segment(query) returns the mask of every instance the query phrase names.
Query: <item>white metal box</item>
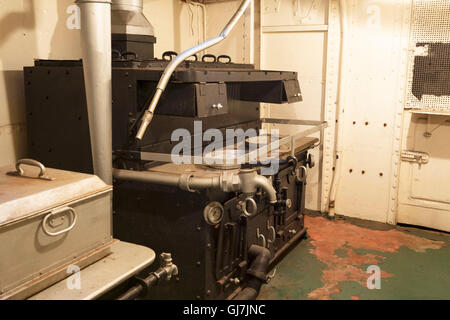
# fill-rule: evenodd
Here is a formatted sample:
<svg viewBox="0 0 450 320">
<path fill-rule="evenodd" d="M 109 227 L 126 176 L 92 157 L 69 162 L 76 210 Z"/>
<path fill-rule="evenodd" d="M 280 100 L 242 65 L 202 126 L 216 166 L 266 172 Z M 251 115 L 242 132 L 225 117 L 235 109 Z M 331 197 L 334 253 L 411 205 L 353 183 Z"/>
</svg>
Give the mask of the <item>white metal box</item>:
<svg viewBox="0 0 450 320">
<path fill-rule="evenodd" d="M 75 270 L 80 269 L 106 256 L 109 252 L 112 241 L 112 188 L 95 176 L 53 169 L 46 169 L 36 161 L 26 159 L 18 162 L 15 169 L 12 165 L 0 169 L 0 299 L 23 299 L 70 275 Z"/>
</svg>

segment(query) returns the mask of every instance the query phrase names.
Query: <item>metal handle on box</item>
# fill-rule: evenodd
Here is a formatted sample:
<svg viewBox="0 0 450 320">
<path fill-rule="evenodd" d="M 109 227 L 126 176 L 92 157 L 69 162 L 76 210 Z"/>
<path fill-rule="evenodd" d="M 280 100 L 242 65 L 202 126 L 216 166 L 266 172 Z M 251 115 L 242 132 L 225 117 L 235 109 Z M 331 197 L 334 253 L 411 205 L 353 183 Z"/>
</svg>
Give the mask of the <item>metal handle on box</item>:
<svg viewBox="0 0 450 320">
<path fill-rule="evenodd" d="M 56 179 L 50 177 L 45 174 L 46 173 L 46 169 L 44 165 L 38 161 L 31 159 L 22 159 L 17 161 L 16 166 L 16 171 L 14 172 L 9 172 L 6 174 L 17 176 L 24 177 L 24 171 L 21 167 L 21 165 L 27 165 L 37 167 L 41 170 L 37 178 L 51 181 Z"/>
<path fill-rule="evenodd" d="M 53 237 L 55 237 L 68 232 L 73 229 L 76 224 L 77 219 L 77 215 L 75 210 L 73 208 L 67 207 L 62 207 L 64 208 L 57 209 L 51 212 L 44 217 L 42 225 L 43 230 L 46 235 Z M 65 229 L 61 230 L 57 232 L 52 232 L 47 229 L 48 221 L 52 216 L 59 214 L 64 212 L 70 212 L 70 213 L 72 217 L 72 222 L 70 226 Z"/>
</svg>

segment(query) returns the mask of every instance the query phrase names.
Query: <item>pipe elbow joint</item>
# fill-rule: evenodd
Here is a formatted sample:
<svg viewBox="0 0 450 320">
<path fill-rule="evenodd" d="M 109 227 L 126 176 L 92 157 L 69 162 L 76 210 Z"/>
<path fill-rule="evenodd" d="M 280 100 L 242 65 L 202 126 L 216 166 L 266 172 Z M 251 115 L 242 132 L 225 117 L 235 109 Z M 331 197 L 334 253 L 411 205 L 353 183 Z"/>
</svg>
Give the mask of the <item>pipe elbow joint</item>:
<svg viewBox="0 0 450 320">
<path fill-rule="evenodd" d="M 276 192 L 270 180 L 267 178 L 263 176 L 257 175 L 255 178 L 255 186 L 262 189 L 268 194 L 270 203 L 273 204 L 277 203 L 277 197 Z"/>
<path fill-rule="evenodd" d="M 243 169 L 239 174 L 240 191 L 246 194 L 250 194 L 255 193 L 258 188 L 262 189 L 268 194 L 271 205 L 277 202 L 277 197 L 276 192 L 270 180 L 263 176 L 257 174 L 256 170 L 250 169 Z"/>
</svg>

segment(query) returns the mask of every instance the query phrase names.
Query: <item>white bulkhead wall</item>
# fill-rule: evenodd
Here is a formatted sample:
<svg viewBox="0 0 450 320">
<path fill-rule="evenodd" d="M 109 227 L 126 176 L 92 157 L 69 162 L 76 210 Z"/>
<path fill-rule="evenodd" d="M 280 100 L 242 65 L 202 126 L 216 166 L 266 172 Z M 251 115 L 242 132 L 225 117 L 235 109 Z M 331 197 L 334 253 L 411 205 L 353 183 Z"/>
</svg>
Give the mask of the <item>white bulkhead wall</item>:
<svg viewBox="0 0 450 320">
<path fill-rule="evenodd" d="M 25 99 L 23 77 L 23 66 L 33 66 L 33 59 L 80 59 L 81 53 L 78 9 L 73 0 L 0 0 L 0 151 L 0 166 L 15 163 L 16 159 L 27 157 Z M 179 51 L 198 42 L 197 27 L 191 32 L 189 21 L 193 19 L 195 24 L 198 13 L 202 19 L 202 13 L 194 11 L 194 17 L 188 12 L 187 5 L 178 0 L 144 0 L 144 13 L 154 26 L 157 39 L 155 50 L 155 56 L 161 58 L 162 52 L 170 50 Z"/>
<path fill-rule="evenodd" d="M 401 47 L 408 43 L 400 41 L 407 35 L 405 31 L 403 17 L 408 14 L 404 1 L 348 1 L 343 1 L 346 7 L 348 32 L 344 54 L 347 58 L 343 70 L 345 82 L 340 84 L 343 89 L 343 112 L 338 124 L 343 126 L 343 149 L 339 182 L 335 202 L 335 213 L 365 219 L 388 222 L 391 205 L 391 192 L 396 198 L 396 190 L 392 189 L 393 177 L 398 171 L 400 140 L 394 136 L 400 133 L 403 89 L 401 75 L 405 75 L 406 67 L 401 61 L 406 52 Z M 315 152 L 316 156 L 324 160 L 323 167 L 311 170 L 307 195 L 307 209 L 327 211 L 334 168 L 338 167 L 333 161 L 334 130 L 338 84 L 340 39 L 339 32 L 339 1 L 264 1 L 263 7 L 267 12 L 263 17 L 262 55 L 270 58 L 263 58 L 263 67 L 281 66 L 285 69 L 295 69 L 298 73 L 305 101 L 291 108 L 280 106 L 270 106 L 270 117 L 306 118 L 329 121 L 330 127 L 325 133 L 323 153 Z M 272 37 L 266 35 L 265 29 L 271 30 Z M 271 47 L 274 52 L 272 56 L 267 52 Z M 299 6 L 300 13 L 296 17 L 295 11 Z M 276 59 L 277 52 L 281 59 Z M 283 30 L 280 25 L 286 26 Z"/>
<path fill-rule="evenodd" d="M 400 202 L 400 222 L 426 226 L 447 231 L 449 227 L 440 223 L 450 216 L 448 199 L 439 193 L 432 195 L 432 189 L 423 184 L 434 180 L 442 190 L 448 189 L 450 182 L 445 183 L 438 175 L 447 176 L 450 160 L 442 152 L 430 157 L 432 166 L 416 168 L 417 164 L 401 162 L 401 151 L 414 147 L 432 152 L 444 147 L 437 137 L 445 136 L 449 121 L 435 116 L 431 117 L 429 128 L 437 128 L 428 145 L 412 144 L 405 136 L 419 130 L 422 136 L 425 116 L 410 117 L 409 111 L 404 111 L 407 80 L 412 4 L 413 0 L 343 0 L 348 16 L 347 22 L 348 30 L 344 52 L 347 62 L 342 70 L 345 83 L 338 83 L 340 67 L 339 59 L 340 49 L 339 0 L 256 0 L 256 14 L 261 14 L 262 26 L 253 33 L 261 35 L 261 51 L 257 46 L 255 52 L 260 54 L 262 68 L 291 70 L 298 71 L 304 102 L 289 107 L 273 105 L 263 106 L 262 111 L 265 117 L 327 120 L 330 128 L 325 130 L 324 143 L 319 159 L 323 159 L 323 167 L 312 170 L 308 179 L 307 208 L 327 212 L 329 208 L 329 198 L 333 175 L 336 164 L 334 160 L 336 113 L 340 84 L 343 96 L 343 114 L 338 124 L 343 126 L 343 153 L 340 159 L 342 168 L 334 206 L 336 214 L 396 224 L 399 205 L 399 186 L 403 185 Z M 249 35 L 248 26 L 246 26 L 244 37 L 236 32 L 233 39 L 228 39 L 217 53 L 228 53 L 235 59 L 248 56 L 248 52 L 241 55 L 239 48 L 250 49 L 245 42 Z M 214 13 L 213 5 L 208 5 L 208 18 L 215 22 L 228 6 L 223 2 L 214 5 L 219 9 Z M 439 10 L 439 1 L 432 0 L 431 10 Z M 402 180 L 400 185 L 400 164 L 409 172 L 401 174 Z M 229 9 L 239 1 L 227 1 Z"/>
<path fill-rule="evenodd" d="M 343 71 L 345 74 L 343 116 L 339 124 L 344 126 L 343 133 L 343 151 L 341 177 L 337 190 L 335 210 L 338 214 L 383 222 L 394 223 L 397 210 L 398 177 L 401 147 L 401 132 L 406 81 L 410 11 L 410 1 L 371 1 L 367 0 L 359 1 L 351 0 L 346 2 L 348 13 L 348 43 L 344 53 L 348 58 L 348 63 Z"/>
<path fill-rule="evenodd" d="M 79 37 L 79 32 L 73 32 L 66 27 L 66 18 L 70 16 L 66 12 L 74 1 L 66 0 L 33 0 L 22 0 L 18 1 L 0 0 L 0 151 L 0 165 L 10 164 L 27 155 L 26 140 L 26 122 L 23 74 L 23 66 L 33 65 L 33 58 L 78 59 L 81 55 Z"/>
</svg>

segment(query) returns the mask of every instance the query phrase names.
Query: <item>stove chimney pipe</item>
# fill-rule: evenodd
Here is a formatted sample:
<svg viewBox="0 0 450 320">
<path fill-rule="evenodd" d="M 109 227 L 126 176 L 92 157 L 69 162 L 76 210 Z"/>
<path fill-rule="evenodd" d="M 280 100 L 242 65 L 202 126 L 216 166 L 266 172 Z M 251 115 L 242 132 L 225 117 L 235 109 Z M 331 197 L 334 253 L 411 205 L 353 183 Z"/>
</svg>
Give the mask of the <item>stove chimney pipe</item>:
<svg viewBox="0 0 450 320">
<path fill-rule="evenodd" d="M 81 32 L 84 75 L 89 121 L 92 155 L 93 159 L 94 173 L 98 176 L 106 183 L 112 185 L 112 83 L 111 40 L 111 0 L 76 0 L 81 10 Z"/>
</svg>

